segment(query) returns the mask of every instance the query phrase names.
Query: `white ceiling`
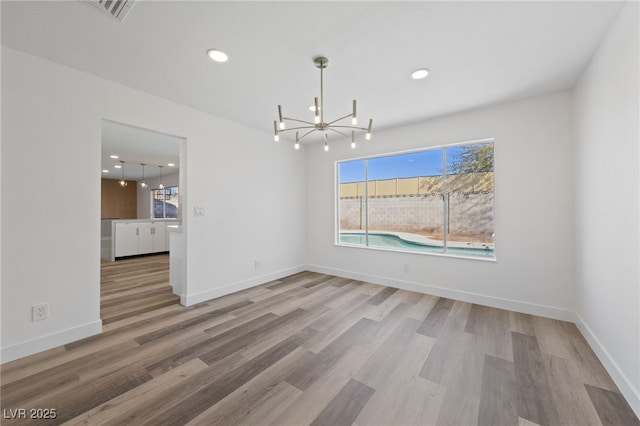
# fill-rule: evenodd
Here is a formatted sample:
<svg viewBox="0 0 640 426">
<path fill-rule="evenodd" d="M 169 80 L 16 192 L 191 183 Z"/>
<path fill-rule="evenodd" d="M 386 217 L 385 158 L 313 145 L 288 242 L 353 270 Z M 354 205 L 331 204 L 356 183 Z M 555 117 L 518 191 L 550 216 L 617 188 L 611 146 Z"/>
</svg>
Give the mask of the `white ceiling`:
<svg viewBox="0 0 640 426">
<path fill-rule="evenodd" d="M 76 1 L 2 1 L 2 44 L 264 131 L 266 141 L 272 141 L 273 121 L 277 116 L 276 106 L 281 103 L 287 117 L 312 118 L 307 108 L 319 94 L 319 72 L 311 61 L 316 55 L 328 56 L 330 63 L 325 73 L 325 118 L 336 118 L 350 113 L 351 99 L 358 99 L 358 113 L 362 124 L 370 117 L 374 119 L 374 139 L 376 129 L 392 127 L 486 105 L 542 94 L 572 87 L 623 5 L 612 1 L 470 2 L 340 2 L 136 1 L 121 24 Z M 204 52 L 213 47 L 229 53 L 229 62 L 221 64 L 210 61 Z M 421 66 L 431 68 L 431 74 L 426 80 L 411 80 L 410 73 Z"/>
<path fill-rule="evenodd" d="M 145 163 L 145 178 L 152 178 L 161 175 L 159 166 L 163 166 L 163 176 L 178 173 L 180 162 L 180 144 L 182 138 L 106 120 L 102 121 L 102 155 L 101 159 L 102 177 L 109 179 L 121 179 L 123 170 L 114 168 L 115 165 L 121 165 L 120 161 L 125 161 L 124 166 L 125 170 L 124 177 L 128 180 L 142 180 L 142 163 Z M 118 155 L 118 159 L 111 158 L 112 155 Z M 169 162 L 176 166 L 168 166 Z M 105 174 L 104 170 L 109 170 Z"/>
</svg>

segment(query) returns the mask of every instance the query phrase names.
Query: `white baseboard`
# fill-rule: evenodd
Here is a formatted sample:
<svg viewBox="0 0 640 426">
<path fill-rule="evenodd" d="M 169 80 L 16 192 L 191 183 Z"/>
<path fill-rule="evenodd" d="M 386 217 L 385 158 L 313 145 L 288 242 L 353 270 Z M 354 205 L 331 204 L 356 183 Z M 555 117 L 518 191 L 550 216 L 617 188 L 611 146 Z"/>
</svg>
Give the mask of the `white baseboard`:
<svg viewBox="0 0 640 426">
<path fill-rule="evenodd" d="M 298 266 L 289 268 L 256 277 L 243 281 L 234 283 L 226 286 L 213 289 L 202 292 L 189 295 L 181 295 L 180 298 L 182 306 L 190 306 L 202 302 L 210 300 L 246 289 L 297 273 L 307 270 L 304 264 Z"/>
<path fill-rule="evenodd" d="M 635 413 L 640 419 L 640 390 L 634 386 L 633 382 L 627 377 L 612 357 L 580 315 L 576 313 L 577 320 L 576 325 L 581 333 L 584 337 L 619 389 Z"/>
<path fill-rule="evenodd" d="M 518 301 L 445 288 L 431 285 L 360 273 L 315 265 L 307 265 L 307 270 L 320 273 L 338 276 L 351 279 L 373 283 L 406 290 L 478 304 L 523 313 L 572 322 L 576 321 L 575 312 L 555 307 L 534 304 Z"/>
<path fill-rule="evenodd" d="M 5 363 L 56 347 L 82 339 L 102 332 L 102 321 L 99 320 L 63 330 L 33 339 L 28 340 L 2 348 L 0 355 L 0 363 Z"/>
</svg>

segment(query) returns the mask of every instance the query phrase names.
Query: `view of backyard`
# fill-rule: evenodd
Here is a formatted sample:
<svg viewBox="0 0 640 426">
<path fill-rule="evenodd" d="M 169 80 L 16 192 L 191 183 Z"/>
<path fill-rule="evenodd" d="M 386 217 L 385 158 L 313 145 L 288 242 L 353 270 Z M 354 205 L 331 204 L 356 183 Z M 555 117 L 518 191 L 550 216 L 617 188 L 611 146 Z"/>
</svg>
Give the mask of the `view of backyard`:
<svg viewBox="0 0 640 426">
<path fill-rule="evenodd" d="M 494 198 L 493 141 L 475 143 L 338 163 L 339 203 L 339 242 L 345 244 L 423 252 L 447 253 L 487 257 L 494 257 Z"/>
</svg>

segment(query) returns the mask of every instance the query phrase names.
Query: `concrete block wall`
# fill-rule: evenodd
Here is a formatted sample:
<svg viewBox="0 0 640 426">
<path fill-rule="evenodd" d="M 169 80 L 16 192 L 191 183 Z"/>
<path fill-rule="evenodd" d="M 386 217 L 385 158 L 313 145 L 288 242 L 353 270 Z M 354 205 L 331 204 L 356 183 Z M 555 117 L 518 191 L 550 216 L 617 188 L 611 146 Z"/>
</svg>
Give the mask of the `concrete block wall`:
<svg viewBox="0 0 640 426">
<path fill-rule="evenodd" d="M 392 230 L 410 232 L 432 232 L 443 228 L 443 197 L 437 193 L 423 196 L 407 196 L 369 197 L 368 201 L 369 219 L 369 230 Z M 493 234 L 493 193 L 489 192 L 468 194 L 457 193 L 449 194 L 449 232 L 463 234 Z M 340 198 L 340 229 L 352 230 L 365 228 L 365 203 L 363 197 Z"/>
</svg>

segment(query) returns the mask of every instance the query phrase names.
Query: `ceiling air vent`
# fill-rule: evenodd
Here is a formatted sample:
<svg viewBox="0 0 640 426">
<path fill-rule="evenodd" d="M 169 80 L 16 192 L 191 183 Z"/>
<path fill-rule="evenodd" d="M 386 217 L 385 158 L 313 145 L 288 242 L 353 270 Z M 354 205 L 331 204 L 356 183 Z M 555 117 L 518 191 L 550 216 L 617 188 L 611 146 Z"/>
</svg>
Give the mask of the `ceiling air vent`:
<svg viewBox="0 0 640 426">
<path fill-rule="evenodd" d="M 94 8 L 100 11 L 104 14 L 111 17 L 117 21 L 122 22 L 135 0 L 80 0 L 81 2 Z"/>
</svg>

